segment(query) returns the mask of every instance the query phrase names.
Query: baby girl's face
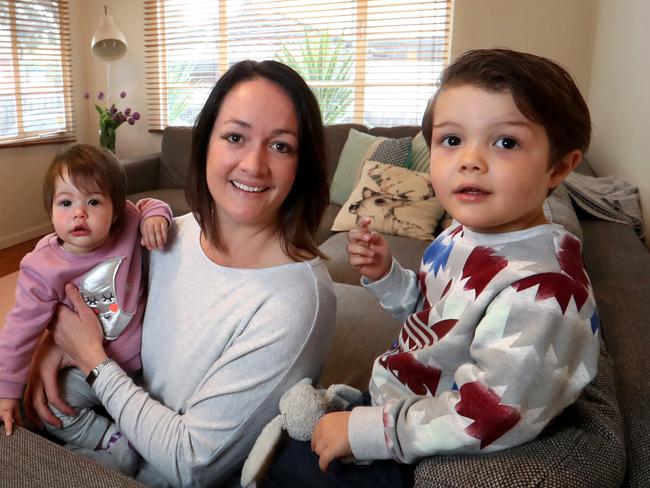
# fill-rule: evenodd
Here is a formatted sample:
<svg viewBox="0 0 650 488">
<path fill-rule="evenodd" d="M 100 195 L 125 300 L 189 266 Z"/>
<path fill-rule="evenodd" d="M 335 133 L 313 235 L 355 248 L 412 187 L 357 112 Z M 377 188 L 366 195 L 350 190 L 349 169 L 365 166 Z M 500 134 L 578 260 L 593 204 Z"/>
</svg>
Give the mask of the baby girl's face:
<svg viewBox="0 0 650 488">
<path fill-rule="evenodd" d="M 97 188 L 88 193 L 73 185 L 65 168 L 63 174 L 56 178 L 52 208 L 52 221 L 56 233 L 63 243 L 63 248 L 72 253 L 79 254 L 90 252 L 100 247 L 107 241 L 113 221 L 113 207 L 111 199 Z"/>
</svg>

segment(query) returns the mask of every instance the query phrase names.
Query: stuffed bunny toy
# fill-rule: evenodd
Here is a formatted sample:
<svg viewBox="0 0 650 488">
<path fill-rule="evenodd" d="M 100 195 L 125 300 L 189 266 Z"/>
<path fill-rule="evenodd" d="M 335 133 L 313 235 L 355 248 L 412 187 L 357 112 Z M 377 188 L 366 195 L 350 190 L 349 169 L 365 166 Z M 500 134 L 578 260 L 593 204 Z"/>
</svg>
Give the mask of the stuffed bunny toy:
<svg viewBox="0 0 650 488">
<path fill-rule="evenodd" d="M 359 390 L 343 384 L 332 385 L 326 389 L 316 389 L 309 378 L 304 378 L 297 383 L 284 393 L 280 400 L 279 405 L 280 414 L 267 424 L 257 439 L 242 469 L 241 486 L 248 486 L 263 473 L 264 469 L 272 459 L 274 453 L 284 430 L 293 439 L 304 441 L 310 440 L 317 421 L 326 413 L 345 410 L 350 404 L 361 402 L 362 394 Z"/>
</svg>

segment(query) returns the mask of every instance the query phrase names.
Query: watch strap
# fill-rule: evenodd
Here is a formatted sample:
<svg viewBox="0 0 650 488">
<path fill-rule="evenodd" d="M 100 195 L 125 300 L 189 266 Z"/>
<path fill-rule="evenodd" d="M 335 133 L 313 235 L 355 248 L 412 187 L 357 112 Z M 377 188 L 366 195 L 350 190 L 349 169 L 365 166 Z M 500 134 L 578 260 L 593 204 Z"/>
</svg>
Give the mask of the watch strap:
<svg viewBox="0 0 650 488">
<path fill-rule="evenodd" d="M 106 365 L 107 365 L 113 361 L 109 358 L 106 358 L 93 368 L 91 370 L 87 376 L 85 380 L 88 385 L 93 386 L 94 382 Z"/>
</svg>

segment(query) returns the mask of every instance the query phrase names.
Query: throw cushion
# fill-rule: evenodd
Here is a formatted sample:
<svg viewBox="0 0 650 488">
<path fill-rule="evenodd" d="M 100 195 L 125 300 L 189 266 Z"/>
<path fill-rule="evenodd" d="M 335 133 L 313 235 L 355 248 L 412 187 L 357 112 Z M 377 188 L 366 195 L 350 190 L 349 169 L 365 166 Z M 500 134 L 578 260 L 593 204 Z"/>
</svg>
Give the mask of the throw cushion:
<svg viewBox="0 0 650 488">
<path fill-rule="evenodd" d="M 418 134 L 413 138 L 411 148 L 410 157 L 406 166 L 410 169 L 420 172 L 429 172 L 429 167 L 430 151 L 422 134 L 422 132 L 418 132 Z"/>
<path fill-rule="evenodd" d="M 381 233 L 430 240 L 434 238 L 434 231 L 445 210 L 434 196 L 428 174 L 414 171 L 404 168 L 369 160 L 364 163 L 358 183 L 336 217 L 332 227 L 332 231 L 347 231 L 354 228 L 359 218 L 368 217 L 372 220 L 371 228 Z"/>
<path fill-rule="evenodd" d="M 346 142 L 342 150 L 334 177 L 332 181 L 330 193 L 330 201 L 339 205 L 343 204 L 349 197 L 359 177 L 359 172 L 364 161 L 370 159 L 397 166 L 405 166 L 409 152 L 412 138 L 408 137 L 397 139 L 373 136 L 350 128 Z"/>
</svg>

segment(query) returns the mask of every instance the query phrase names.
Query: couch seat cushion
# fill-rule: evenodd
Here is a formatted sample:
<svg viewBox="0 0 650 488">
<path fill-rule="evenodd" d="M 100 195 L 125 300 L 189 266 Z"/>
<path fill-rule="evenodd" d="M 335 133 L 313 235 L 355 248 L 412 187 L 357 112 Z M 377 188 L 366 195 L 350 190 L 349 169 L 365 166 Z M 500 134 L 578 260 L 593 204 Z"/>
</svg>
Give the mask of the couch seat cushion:
<svg viewBox="0 0 650 488">
<path fill-rule="evenodd" d="M 341 232 L 335 234 L 323 243 L 320 248 L 330 259 L 326 261 L 327 268 L 332 278 L 335 283 L 345 283 L 355 285 L 359 285 L 361 276 L 354 270 L 350 267 L 346 248 L 348 243 L 347 232 Z M 398 260 L 403 267 L 416 271 L 419 271 L 422 256 L 426 248 L 430 243 L 429 241 L 389 235 L 383 235 L 390 245 L 393 256 Z"/>
<path fill-rule="evenodd" d="M 375 297 L 362 287 L 335 283 L 334 288 L 337 299 L 337 309 L 336 326 L 331 350 L 319 382 L 325 387 L 337 383 L 343 383 L 363 390 L 367 390 L 374 360 L 389 348 L 398 335 L 400 324 L 379 306 Z"/>
</svg>

